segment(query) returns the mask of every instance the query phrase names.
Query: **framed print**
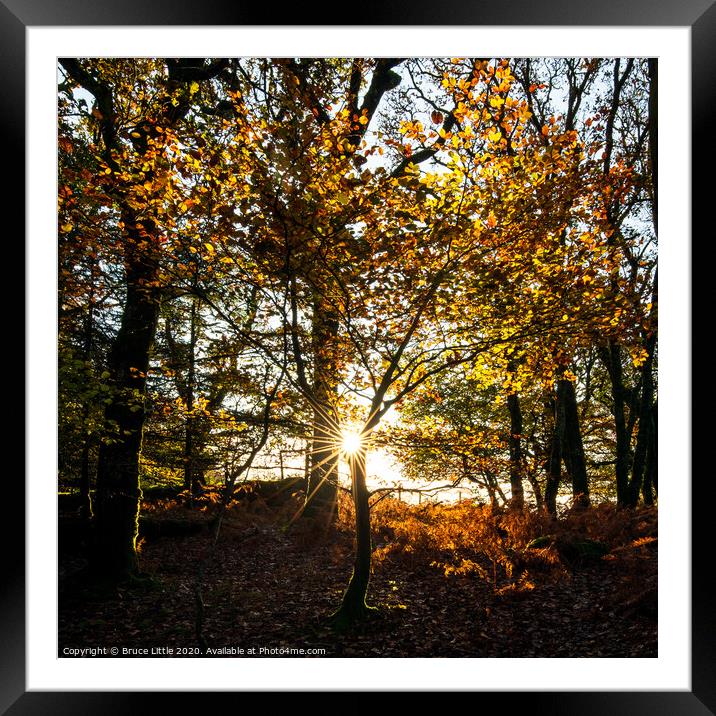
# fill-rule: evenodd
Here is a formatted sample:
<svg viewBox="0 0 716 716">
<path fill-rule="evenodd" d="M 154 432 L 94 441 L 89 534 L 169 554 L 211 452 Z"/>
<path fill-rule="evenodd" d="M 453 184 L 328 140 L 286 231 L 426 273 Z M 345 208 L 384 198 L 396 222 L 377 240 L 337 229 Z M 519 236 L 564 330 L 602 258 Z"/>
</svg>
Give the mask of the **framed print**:
<svg viewBox="0 0 716 716">
<path fill-rule="evenodd" d="M 706 193 L 712 181 L 697 176 L 696 169 L 708 164 L 700 158 L 712 122 L 708 99 L 713 97 L 714 53 L 710 49 L 716 31 L 716 11 L 708 0 L 656 4 L 641 0 L 625 9 L 613 1 L 601 5 L 553 2 L 534 11 L 526 1 L 511 5 L 509 14 L 492 5 L 465 8 L 446 7 L 434 18 L 426 6 L 412 5 L 410 10 L 392 5 L 361 10 L 361 18 L 331 18 L 331 25 L 315 25 L 302 13 L 290 8 L 282 19 L 286 25 L 264 25 L 267 15 L 259 7 L 221 9 L 220 3 L 206 2 L 200 8 L 195 3 L 155 3 L 150 6 L 132 1 L 114 7 L 110 2 L 72 2 L 65 6 L 43 3 L 0 0 L 0 28 L 1 28 L 5 92 L 2 98 L 10 167 L 27 166 L 24 193 L 16 170 L 8 190 L 14 195 L 7 206 L 27 206 L 26 293 L 28 344 L 26 359 L 27 441 L 25 505 L 13 494 L 13 511 L 25 515 L 25 530 L 14 528 L 5 537 L 8 550 L 2 615 L 0 706 L 9 714 L 59 712 L 60 713 L 154 709 L 158 698 L 145 692 L 185 692 L 185 691 L 479 691 L 479 696 L 504 704 L 506 699 L 540 713 L 716 713 L 716 689 L 712 673 L 716 670 L 714 620 L 706 584 L 710 566 L 709 542 L 704 512 L 713 496 L 711 481 L 691 471 L 691 444 L 703 428 L 697 419 L 691 424 L 690 383 L 691 304 L 690 304 L 691 252 L 692 252 L 690 212 L 693 220 L 709 205 Z M 97 230 L 99 249 L 90 258 L 108 286 L 133 272 L 146 271 L 151 261 L 145 255 L 134 264 L 129 254 L 119 255 L 113 232 L 135 232 L 133 241 L 139 253 L 155 224 L 143 217 L 140 204 L 161 190 L 157 205 L 173 207 L 161 215 L 164 229 L 157 229 L 157 240 L 170 245 L 178 267 L 171 289 L 176 290 L 175 314 L 155 316 L 146 325 L 163 326 L 157 344 L 166 352 L 158 378 L 148 378 L 149 364 L 142 365 L 134 356 L 125 359 L 142 396 L 146 383 L 155 380 L 154 412 L 164 416 L 161 429 L 182 423 L 181 447 L 163 448 L 160 439 L 150 445 L 157 455 L 175 455 L 177 479 L 184 485 L 182 498 L 194 509 L 196 503 L 208 516 L 201 529 L 215 530 L 214 548 L 224 519 L 228 526 L 231 502 L 240 482 L 254 507 L 244 505 L 236 509 L 251 516 L 251 528 L 241 535 L 250 542 L 262 538 L 264 526 L 259 507 L 274 497 L 260 494 L 267 481 L 257 477 L 249 484 L 247 474 L 261 475 L 258 462 L 250 462 L 263 453 L 274 411 L 282 410 L 281 419 L 292 410 L 297 424 L 303 420 L 301 410 L 313 411 L 312 453 L 307 444 L 297 463 L 289 454 L 295 446 L 286 439 L 272 455 L 280 456 L 280 466 L 265 467 L 289 483 L 294 469 L 298 475 L 305 463 L 305 479 L 309 487 L 314 475 L 311 460 L 320 466 L 342 458 L 350 476 L 342 489 L 353 500 L 347 508 L 356 526 L 356 562 L 342 604 L 344 605 L 361 571 L 361 510 L 359 494 L 365 488 L 365 505 L 368 505 L 368 490 L 365 488 L 365 442 L 378 422 L 372 420 L 387 413 L 392 405 L 424 385 L 433 390 L 428 401 L 446 400 L 439 383 L 429 382 L 436 355 L 446 355 L 444 371 L 452 370 L 466 360 L 464 343 L 440 344 L 428 329 L 423 335 L 417 331 L 418 320 L 406 322 L 398 311 L 394 319 L 387 314 L 395 303 L 386 299 L 386 291 L 407 291 L 415 286 L 420 317 L 423 311 L 437 315 L 437 304 L 428 309 L 423 301 L 422 287 L 431 281 L 419 273 L 432 249 L 416 248 L 402 275 L 396 267 L 403 254 L 394 255 L 389 241 L 381 244 L 391 231 L 402 231 L 407 224 L 417 236 L 428 221 L 405 197 L 405 191 L 416 191 L 416 196 L 432 196 L 439 206 L 463 207 L 465 198 L 458 200 L 457 189 L 445 177 L 469 178 L 469 169 L 455 170 L 461 150 L 466 157 L 477 146 L 472 135 L 454 133 L 444 106 L 435 97 L 444 89 L 450 91 L 450 67 L 458 65 L 458 58 L 471 54 L 485 54 L 488 57 L 625 58 L 624 64 L 605 64 L 603 79 L 594 81 L 595 126 L 615 125 L 616 108 L 609 119 L 609 100 L 627 83 L 627 58 L 642 59 L 641 86 L 650 88 L 649 102 L 640 102 L 636 93 L 633 108 L 636 146 L 642 149 L 656 137 L 644 114 L 658 106 L 659 127 L 659 267 L 662 274 L 660 328 L 662 328 L 662 343 L 659 345 L 658 391 L 662 421 L 657 434 L 661 437 L 658 463 L 662 474 L 662 509 L 659 510 L 658 653 L 650 642 L 639 645 L 637 636 L 630 652 L 596 650 L 572 653 L 561 651 L 492 653 L 488 651 L 476 655 L 461 650 L 459 642 L 448 648 L 434 640 L 434 659 L 429 651 L 418 646 L 412 650 L 377 653 L 350 650 L 317 654 L 317 659 L 293 659 L 293 650 L 277 651 L 263 655 L 271 658 L 251 658 L 258 654 L 233 652 L 241 646 L 221 640 L 216 624 L 207 627 L 208 617 L 203 612 L 202 586 L 207 567 L 200 567 L 193 592 L 179 578 L 172 582 L 181 591 L 188 606 L 202 616 L 195 617 L 197 642 L 203 646 L 187 650 L 188 643 L 170 643 L 178 632 L 171 625 L 171 608 L 161 599 L 152 595 L 152 584 L 142 587 L 149 596 L 144 601 L 145 621 L 137 620 L 133 626 L 151 629 L 147 614 L 164 614 L 166 628 L 160 645 L 155 645 L 138 631 L 122 642 L 125 655 L 153 659 L 145 663 L 141 658 L 110 659 L 96 657 L 117 655 L 114 641 L 111 645 L 91 630 L 108 626 L 93 618 L 85 623 L 81 604 L 57 613 L 58 603 L 54 591 L 57 585 L 57 505 L 55 475 L 57 474 L 57 258 L 47 247 L 47 236 L 58 231 L 57 188 L 60 187 L 60 200 L 66 184 L 57 179 L 58 140 L 63 152 L 87 151 L 86 164 L 92 171 L 72 169 L 72 176 L 85 188 L 83 208 L 91 215 L 85 218 L 88 234 Z M 383 69 L 386 82 L 398 81 L 386 53 L 406 58 L 447 58 L 441 67 L 442 84 L 436 83 L 435 95 L 426 90 L 421 96 L 433 113 L 427 112 L 426 118 L 411 116 L 393 135 L 386 122 L 380 126 L 388 139 L 389 151 L 404 152 L 398 167 L 414 167 L 426 145 L 433 138 L 441 149 L 449 141 L 455 157 L 447 154 L 442 166 L 423 187 L 410 185 L 411 168 L 403 176 L 394 166 L 393 183 L 383 182 L 383 174 L 373 171 L 380 159 L 366 149 L 366 157 L 349 158 L 365 137 L 362 127 L 368 125 L 385 89 L 371 84 L 360 105 L 355 89 L 355 113 L 346 112 L 347 122 L 354 121 L 346 139 L 348 146 L 316 129 L 315 137 L 321 137 L 317 150 L 305 153 L 312 161 L 352 167 L 346 174 L 357 179 L 353 182 L 328 178 L 325 184 L 310 187 L 319 196 L 318 208 L 341 218 L 353 203 L 365 208 L 343 220 L 343 233 L 338 230 L 348 258 L 332 259 L 331 269 L 323 273 L 313 264 L 290 273 L 302 246 L 272 244 L 271 232 L 261 233 L 280 213 L 276 207 L 284 199 L 257 189 L 267 177 L 254 170 L 259 155 L 268 167 L 295 166 L 300 161 L 290 153 L 298 138 L 306 140 L 306 133 L 294 128 L 296 134 L 282 140 L 283 124 L 272 132 L 271 121 L 287 111 L 273 109 L 257 121 L 260 132 L 250 127 L 212 152 L 213 139 L 205 128 L 216 121 L 217 134 L 224 136 L 231 124 L 227 117 L 235 118 L 248 88 L 261 85 L 251 73 L 255 70 L 247 64 L 243 70 L 244 86 L 232 85 L 227 78 L 226 95 L 214 95 L 201 84 L 215 79 L 224 68 L 223 59 L 207 61 L 201 67 L 185 60 L 167 59 L 158 74 L 169 78 L 166 86 L 146 83 L 141 67 L 131 67 L 133 60 L 149 58 L 146 72 L 152 73 L 151 58 L 207 57 L 226 58 L 236 54 L 241 58 L 283 57 L 278 70 L 294 80 L 297 88 L 290 102 L 303 102 L 318 128 L 341 119 L 330 116 L 335 103 L 325 106 L 316 98 L 305 70 L 290 57 L 346 58 L 345 77 L 357 73 L 360 87 L 360 57 L 385 58 L 372 68 L 375 75 Z M 526 126 L 539 109 L 532 106 L 521 115 L 516 104 L 499 96 L 499 87 L 514 80 L 506 65 L 477 64 L 473 70 L 476 87 L 481 77 L 491 101 L 484 101 L 494 121 L 479 140 L 504 151 L 504 161 L 511 163 L 509 171 L 495 162 L 493 174 L 473 176 L 473 191 L 485 190 L 484 218 L 481 205 L 466 211 L 476 228 L 480 250 L 485 250 L 491 232 L 499 232 L 504 215 L 529 217 L 510 224 L 512 232 L 532 232 L 530 217 L 542 212 L 544 206 L 558 206 L 560 185 L 538 190 L 538 183 L 549 181 L 560 172 L 569 173 L 569 162 L 559 163 L 555 146 L 569 156 L 568 130 L 550 145 L 563 117 L 549 119 L 546 115 L 537 130 Z M 354 352 L 363 358 L 378 342 L 377 335 L 360 342 L 362 326 L 370 321 L 391 326 L 393 331 L 405 328 L 407 338 L 403 344 L 386 334 L 384 352 L 377 351 L 379 359 L 366 358 L 360 390 L 351 386 L 341 395 L 341 406 L 351 402 L 346 396 L 360 393 L 360 400 L 344 409 L 352 416 L 368 405 L 370 410 L 355 432 L 333 428 L 327 417 L 323 434 L 316 427 L 325 413 L 316 388 L 320 375 L 316 367 L 322 359 L 330 366 L 339 361 L 317 336 L 333 320 L 355 341 Z M 604 261 L 602 269 L 591 271 L 591 265 L 575 281 L 595 303 L 587 305 L 597 315 L 596 307 L 606 305 L 608 289 L 622 279 L 609 262 L 608 251 L 599 252 L 589 242 L 588 222 L 599 214 L 599 232 L 611 219 L 608 211 L 601 215 L 603 192 L 650 192 L 620 162 L 618 171 L 611 171 L 608 159 L 605 184 L 594 181 L 587 189 L 572 179 L 569 188 L 580 199 L 573 201 L 579 207 L 580 238 L 572 240 L 580 258 L 591 251 L 589 260 Z M 96 146 L 107 146 L 112 140 L 109 120 L 111 105 L 101 105 L 102 90 L 95 76 L 76 58 L 132 58 L 123 60 L 136 85 L 143 84 L 139 95 L 121 111 L 136 112 L 167 90 L 167 101 L 161 105 L 161 120 L 131 120 L 112 150 L 98 157 Z M 445 574 L 472 570 L 487 582 L 492 579 L 492 591 L 497 592 L 499 570 L 526 569 L 521 584 L 526 593 L 533 563 L 528 549 L 545 550 L 545 559 L 561 560 L 560 567 L 566 575 L 578 575 L 582 564 L 603 557 L 583 551 L 603 549 L 599 536 L 576 545 L 544 526 L 524 540 L 517 556 L 505 568 L 496 557 L 491 578 L 485 568 L 466 559 L 458 564 L 443 564 Z M 573 507 L 578 507 L 578 496 L 584 494 L 574 485 L 578 452 L 576 438 L 568 438 L 568 419 L 564 417 L 572 404 L 556 386 L 552 407 L 544 410 L 553 417 L 544 435 L 554 435 L 550 445 L 544 447 L 544 465 L 549 470 L 556 453 L 557 484 L 561 474 L 560 460 L 574 483 Z M 228 380 L 229 368 L 221 368 L 214 357 L 221 345 L 227 351 L 235 350 L 220 337 L 218 325 L 235 329 L 233 341 L 250 341 L 246 367 L 240 379 L 238 366 L 231 374 L 237 382 L 243 380 L 254 401 L 238 403 L 232 409 L 224 402 L 227 389 L 218 389 L 214 407 L 210 387 Z M 151 546 L 151 530 L 193 530 L 177 506 L 180 518 L 154 522 L 137 508 L 131 528 L 133 550 L 140 536 L 157 562 L 175 559 L 171 568 L 181 573 L 181 553 L 160 552 Z M 243 215 L 255 217 L 245 230 L 253 232 L 251 240 L 260 245 L 260 254 L 240 266 L 226 248 L 230 245 L 242 252 L 241 231 L 232 236 L 233 245 L 225 238 L 234 228 L 227 228 L 233 220 L 233 202 L 241 202 Z M 199 185 L 214 186 L 212 176 L 233 187 L 225 208 L 215 208 L 224 200 L 219 190 L 205 189 L 212 196 L 210 219 L 198 218 Z M 199 102 L 209 118 L 193 127 L 193 133 L 177 138 L 172 123 L 187 115 L 186 101 Z M 239 598 L 247 604 L 248 614 L 262 619 L 259 603 L 272 583 L 270 579 L 262 587 L 237 586 Z M 110 405 L 117 386 L 112 383 L 112 348 L 107 348 L 107 371 L 99 372 L 93 395 L 101 395 L 105 405 Z M 505 286 L 490 294 L 482 284 L 473 286 L 471 296 L 483 296 L 485 309 L 479 316 L 485 327 L 493 318 Z M 245 324 L 236 319 L 237 289 L 225 289 L 237 276 L 250 276 L 245 284 L 254 288 L 241 297 L 247 307 Z M 116 318 L 120 301 L 111 302 L 103 318 L 107 323 L 97 334 L 139 329 L 126 328 L 128 318 Z M 158 266 L 151 278 L 141 274 L 135 317 L 160 299 L 140 305 L 164 270 Z M 128 421 L 122 433 L 122 420 L 118 413 L 112 427 L 118 436 L 130 434 L 133 417 L 145 411 L 131 402 L 134 398 L 122 398 L 130 408 L 122 413 Z M 402 482 L 371 488 L 372 507 L 385 497 L 384 506 L 392 501 L 396 489 L 410 493 Z M 222 162 L 249 162 L 245 167 L 246 189 L 234 188 Z M 518 383 L 515 353 L 501 354 L 497 349 L 488 356 Z M 630 533 L 630 543 L 653 550 L 656 547 L 656 507 L 653 512 L 653 533 Z M 505 193 L 494 206 L 491 203 L 517 171 L 525 171 L 530 192 L 516 187 Z M 388 288 L 396 281 L 403 287 L 376 291 L 377 279 L 365 281 L 355 266 L 364 259 L 373 276 L 383 276 Z M 343 291 L 348 298 L 335 299 L 341 310 L 324 308 L 324 322 L 315 319 L 323 298 L 332 290 Z M 66 136 L 57 131 L 57 82 L 69 89 L 64 90 Z M 629 603 L 624 613 L 638 614 L 657 605 L 655 586 L 644 599 L 647 601 Z M 410 424 L 434 426 L 435 416 L 415 402 Z M 508 501 L 488 475 L 481 481 L 493 506 Z M 514 153 L 519 154 L 520 121 L 525 122 L 525 134 L 534 133 L 534 143 L 516 163 Z M 226 277 L 219 293 L 197 278 L 200 265 L 202 271 Z M 396 536 L 394 523 L 386 523 L 385 537 L 375 537 L 373 546 L 389 554 L 390 540 Z M 276 273 L 275 287 L 266 289 L 271 279 L 263 267 L 285 254 L 286 267 Z M 536 169 L 524 169 L 535 155 L 551 168 L 545 181 L 534 179 Z M 549 234 L 557 242 L 541 252 L 566 252 L 564 224 Z M 123 444 L 122 437 L 103 436 L 94 450 L 108 458 L 113 445 Z M 453 257 L 454 246 L 464 239 L 455 238 L 460 216 L 454 219 L 453 232 L 445 231 L 446 256 Z M 225 481 L 213 491 L 195 477 L 213 470 Z M 192 383 L 180 384 L 175 374 L 180 361 L 190 360 Z M 208 432 L 203 434 L 197 426 L 208 419 L 227 421 L 211 423 L 216 449 L 205 449 Z M 525 108 L 531 92 L 539 92 L 540 82 L 531 83 L 528 63 L 523 82 Z M 211 239 L 202 236 L 193 243 L 190 235 L 201 220 L 211 224 Z M 635 275 L 649 262 L 651 249 L 643 249 L 638 257 L 631 256 Z M 530 274 L 525 280 L 530 292 L 539 281 L 551 291 L 547 273 Z M 163 161 L 151 158 L 170 155 L 180 171 L 163 178 Z M 515 440 L 529 431 L 513 424 L 508 429 L 511 441 L 507 455 L 511 461 Z M 109 537 L 94 536 L 92 544 L 102 544 L 102 558 L 115 553 Z M 92 380 L 75 360 L 71 385 Z M 637 370 L 654 356 L 654 345 L 649 356 L 637 351 L 630 357 Z M 372 239 L 361 240 L 363 228 L 372 222 L 382 222 Z M 595 281 L 594 275 L 602 275 L 605 291 L 591 295 L 588 283 Z M 213 323 L 205 322 L 196 308 L 198 301 L 212 309 Z M 569 374 L 567 362 L 553 384 L 562 386 L 561 391 L 575 384 L 560 376 Z M 246 326 L 257 320 L 265 320 L 265 332 L 246 334 Z M 116 563 L 131 570 L 132 556 L 117 550 Z M 316 625 L 312 646 L 332 643 Z M 387 457 L 372 463 L 373 469 L 389 473 L 392 468 Z M 122 165 L 124 151 L 142 157 L 142 163 Z M 561 309 L 552 321 L 571 325 L 571 313 Z M 351 295 L 369 296 L 359 309 L 351 309 Z M 131 284 L 111 295 L 130 302 Z M 312 357 L 307 365 L 303 365 L 301 345 L 311 345 Z M 58 232 L 70 234 L 71 220 L 64 220 L 61 212 Z M 510 313 L 508 308 L 500 315 L 506 321 L 522 321 L 522 314 Z M 81 399 L 66 413 L 71 423 L 83 405 Z M 543 495 L 539 484 L 533 489 L 537 500 L 547 499 L 548 485 L 545 482 Z M 492 415 L 488 404 L 473 404 L 470 410 Z M 641 429 L 641 418 L 630 424 L 636 444 Z M 460 120 L 469 124 L 469 102 L 464 100 Z M 315 67 L 310 72 L 337 73 L 335 65 Z M 456 302 L 462 283 L 445 290 Z M 185 94 L 173 96 L 165 87 L 181 85 Z M 310 250 L 328 264 L 322 244 Z M 541 270 L 537 258 L 519 273 Z M 122 187 L 122 181 L 139 186 L 140 196 Z M 540 361 L 533 353 L 518 360 L 531 365 Z M 431 488 L 415 489 L 418 505 Z M 74 445 L 64 459 L 77 461 L 79 453 Z M 651 221 L 656 212 L 640 214 L 634 221 Z M 314 316 L 313 328 L 306 329 L 302 323 L 306 315 Z M 652 201 L 657 197 L 655 171 L 647 183 L 653 186 Z M 348 534 L 342 555 L 351 551 L 353 535 Z M 19 535 L 25 535 L 26 558 L 17 544 Z M 275 642 L 283 647 L 295 646 L 279 634 Z M 126 166 L 141 167 L 141 183 Z M 72 256 L 72 273 L 86 259 Z M 193 549 L 191 539 L 180 542 L 187 555 Z M 74 142 L 74 135 L 85 131 L 86 144 Z M 508 196 L 517 195 L 514 208 L 504 207 Z M 363 404 L 364 392 L 372 385 L 375 394 Z M 383 273 L 375 265 L 379 259 L 392 269 Z M 441 461 L 425 463 L 431 471 L 439 471 Z M 498 522 L 493 534 L 499 535 L 509 522 Z M 193 352 L 199 344 L 207 346 L 214 340 L 217 347 Z M 291 179 L 280 185 L 287 195 L 291 195 Z M 393 613 L 407 608 L 394 598 Z M 207 651 L 207 640 L 225 651 Z M 112 513 L 108 503 L 99 503 L 104 515 Z M 401 582 L 391 583 L 390 589 L 400 595 Z M 516 641 L 524 621 L 512 627 Z M 288 513 L 285 528 L 292 527 L 295 516 Z M 410 453 L 410 459 L 427 459 L 424 453 Z M 250 460 L 245 464 L 235 456 L 250 453 Z M 507 111 L 514 111 L 514 124 L 504 118 Z M 331 450 L 319 450 L 322 440 L 330 443 Z M 126 496 L 126 486 L 117 487 L 114 493 Z M 697 148 L 690 167 L 689 135 L 692 149 Z M 419 334 L 423 343 L 417 350 L 413 338 Z M 119 182 L 120 189 L 107 189 L 110 181 Z M 489 628 L 480 639 L 495 639 Z M 641 395 L 647 395 L 646 382 L 639 383 Z M 370 521 L 367 528 L 368 553 L 371 545 Z M 569 85 L 569 92 L 578 91 L 579 81 Z M 123 211 L 114 219 L 114 207 L 121 205 Z M 156 494 L 159 496 L 165 484 L 158 480 Z M 308 565 L 301 579 L 312 579 Z M 364 606 L 367 577 L 362 598 L 355 603 Z M 82 396 L 87 385 L 72 389 Z M 513 481 L 509 499 L 513 499 L 517 483 Z M 430 595 L 414 596 L 414 605 Z M 243 142 L 243 153 L 230 154 Z M 262 77 L 270 84 L 272 68 Z M 419 95 L 427 85 L 414 84 Z M 514 591 L 518 581 L 503 584 Z M 305 378 L 310 364 L 313 383 Z M 658 67 L 658 100 L 654 78 Z M 244 564 L 234 566 L 245 577 Z M 216 104 L 207 110 L 207 96 Z M 165 475 L 158 466 L 151 475 Z M 326 477 L 316 481 L 317 493 Z M 617 523 L 621 513 L 609 512 Z M 302 211 L 292 204 L 289 214 Z M 283 303 L 274 298 L 283 290 Z M 403 380 L 391 377 L 402 370 Z M 432 77 L 430 68 L 424 68 L 426 78 Z M 377 381 L 373 373 L 386 370 Z M 235 587 L 223 586 L 233 596 Z M 416 350 L 416 359 L 404 357 Z M 112 73 L 111 62 L 102 70 Z M 380 362 L 388 356 L 388 369 Z M 20 147 L 26 146 L 27 163 Z M 642 415 L 652 415 L 650 405 Z M 172 334 L 172 325 L 183 325 Z M 619 316 L 627 310 L 620 303 Z M 294 220 L 281 213 L 282 221 Z M 149 129 L 153 121 L 160 131 Z M 471 365 L 483 365 L 476 357 Z M 143 425 L 138 428 L 140 446 Z M 268 127 L 263 139 L 256 137 Z M 515 462 L 505 467 L 505 476 Z M 289 590 L 286 602 L 293 604 Z M 576 74 L 578 65 L 568 67 Z M 261 303 L 264 290 L 268 301 Z M 650 65 L 646 58 L 658 58 Z M 395 137 L 402 135 L 402 147 Z M 98 228 L 104 222 L 112 228 Z M 435 270 L 442 277 L 446 269 Z M 653 256 L 654 277 L 657 257 Z M 356 615 L 348 608 L 350 620 Z M 254 159 L 245 159 L 254 150 Z M 570 335 L 568 330 L 554 335 Z M 94 278 L 87 285 L 98 285 Z M 141 494 L 135 495 L 138 507 Z M 284 105 L 293 111 L 293 103 Z M 561 434 L 557 424 L 565 426 Z M 86 657 L 78 663 L 74 657 Z M 126 602 L 121 608 L 132 609 Z M 282 610 L 288 624 L 290 617 Z M 637 404 L 631 409 L 637 415 Z M 651 573 L 645 579 L 656 579 Z M 279 213 L 271 214 L 271 206 Z"/>
</svg>

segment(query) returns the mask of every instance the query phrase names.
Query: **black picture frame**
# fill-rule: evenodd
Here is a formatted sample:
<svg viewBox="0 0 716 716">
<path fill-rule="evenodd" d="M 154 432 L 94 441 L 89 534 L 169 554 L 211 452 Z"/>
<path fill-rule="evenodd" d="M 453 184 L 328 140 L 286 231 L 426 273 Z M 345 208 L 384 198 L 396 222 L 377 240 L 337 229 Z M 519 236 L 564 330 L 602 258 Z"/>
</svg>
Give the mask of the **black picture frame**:
<svg viewBox="0 0 716 716">
<path fill-rule="evenodd" d="M 377 3 L 372 0 L 359 6 L 347 5 L 343 17 L 310 12 L 298 4 L 280 11 L 282 25 L 320 25 L 319 18 L 333 25 L 392 25 L 681 26 L 691 27 L 692 157 L 698 151 L 699 161 L 692 161 L 692 226 L 713 205 L 713 179 L 699 174 L 708 170 L 712 141 L 701 141 L 712 135 L 715 67 L 716 7 L 711 0 L 622 0 L 550 0 L 544 4 L 528 0 L 511 0 L 508 11 L 504 3 L 479 2 L 443 4 L 419 0 Z M 0 100 L 5 166 L 12 168 L 14 178 L 24 171 L 25 132 L 25 30 L 27 26 L 158 25 L 271 25 L 278 15 L 277 9 L 260 3 L 224 3 L 219 0 L 120 0 L 0 0 Z M 534 713 L 564 714 L 659 715 L 716 714 L 716 619 L 709 595 L 713 540 L 707 515 L 715 495 L 709 470 L 692 478 L 692 647 L 690 692 L 483 692 L 475 695 L 480 710 L 508 706 Z M 19 517 L 19 527 L 1 519 L 5 547 L 0 596 L 0 712 L 13 716 L 28 714 L 119 714 L 169 710 L 168 698 L 179 696 L 188 708 L 206 698 L 206 694 L 74 692 L 27 692 L 25 685 L 25 593 L 24 506 L 14 501 L 12 511 Z M 12 181 L 4 191 L 5 207 L 21 207 L 25 203 L 24 182 Z M 706 429 L 693 416 L 692 445 L 699 445 Z M 684 237 L 684 251 L 691 251 L 690 237 Z M 238 694 L 226 694 L 237 706 Z M 699 286 L 698 276 L 693 275 L 692 286 Z M 686 485 L 691 476 L 680 476 Z M 17 262 L 24 261 L 18 250 Z"/>
</svg>

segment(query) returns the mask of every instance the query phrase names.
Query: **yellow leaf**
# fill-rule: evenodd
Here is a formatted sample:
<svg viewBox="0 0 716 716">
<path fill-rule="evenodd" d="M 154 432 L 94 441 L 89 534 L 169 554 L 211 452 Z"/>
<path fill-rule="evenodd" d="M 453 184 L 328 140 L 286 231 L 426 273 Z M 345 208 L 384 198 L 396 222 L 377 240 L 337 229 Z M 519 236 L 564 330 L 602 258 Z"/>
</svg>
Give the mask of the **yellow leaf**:
<svg viewBox="0 0 716 716">
<path fill-rule="evenodd" d="M 213 254 L 215 250 L 213 246 L 209 243 L 205 243 L 204 245 L 206 248 L 208 252 Z"/>
</svg>

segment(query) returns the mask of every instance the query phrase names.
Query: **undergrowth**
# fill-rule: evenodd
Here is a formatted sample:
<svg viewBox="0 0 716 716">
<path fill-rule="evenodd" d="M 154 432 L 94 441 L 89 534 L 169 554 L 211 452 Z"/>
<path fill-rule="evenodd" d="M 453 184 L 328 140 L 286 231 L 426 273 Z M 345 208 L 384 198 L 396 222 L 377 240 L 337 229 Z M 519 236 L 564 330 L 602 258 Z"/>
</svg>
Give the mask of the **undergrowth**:
<svg viewBox="0 0 716 716">
<path fill-rule="evenodd" d="M 603 503 L 587 509 L 571 509 L 557 520 L 543 511 L 482 505 L 466 499 L 461 502 L 414 505 L 388 497 L 379 501 L 371 511 L 373 546 L 373 569 L 388 572 L 393 564 L 414 571 L 425 569 L 436 570 L 448 577 L 477 578 L 488 581 L 496 592 L 514 594 L 531 590 L 539 582 L 559 580 L 569 576 L 574 566 L 566 559 L 563 545 L 580 540 L 592 540 L 604 546 L 605 560 L 629 560 L 631 572 L 638 578 L 642 556 L 657 545 L 657 509 L 644 507 L 634 510 L 623 510 L 610 503 Z M 302 497 L 299 491 L 292 492 L 276 503 L 270 503 L 247 489 L 223 511 L 221 540 L 244 536 L 247 530 L 276 530 L 282 532 L 302 549 L 331 547 L 334 560 L 349 558 L 354 527 L 353 505 L 349 494 L 339 494 L 335 522 L 331 525 L 320 519 L 302 516 Z M 201 520 L 210 524 L 221 511 L 219 492 L 207 492 L 190 508 L 180 494 L 176 499 L 147 502 L 142 506 L 142 514 L 164 519 Z M 537 549 L 529 546 L 539 537 L 545 538 Z"/>
<path fill-rule="evenodd" d="M 655 541 L 657 527 L 656 508 L 643 508 L 635 511 L 623 510 L 606 503 L 584 510 L 571 510 L 558 520 L 540 511 L 482 505 L 466 500 L 458 503 L 413 505 L 388 498 L 380 502 L 373 510 L 374 563 L 401 563 L 413 569 L 427 566 L 440 570 L 447 576 L 474 576 L 491 581 L 495 589 L 532 589 L 535 578 L 560 578 L 569 574 L 574 565 L 567 562 L 562 546 L 578 540 L 590 540 L 600 543 L 610 555 L 622 553 Z M 534 539 L 549 536 L 544 547 L 537 549 L 527 548 Z"/>
</svg>

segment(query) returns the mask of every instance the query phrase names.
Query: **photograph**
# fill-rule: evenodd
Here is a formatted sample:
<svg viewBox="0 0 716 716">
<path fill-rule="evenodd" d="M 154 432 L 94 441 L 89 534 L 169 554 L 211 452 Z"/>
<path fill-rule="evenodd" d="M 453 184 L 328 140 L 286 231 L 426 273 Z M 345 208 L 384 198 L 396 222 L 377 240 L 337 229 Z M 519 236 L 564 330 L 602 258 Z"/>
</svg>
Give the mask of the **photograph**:
<svg viewBox="0 0 716 716">
<path fill-rule="evenodd" d="M 297 5 L 279 19 L 269 7 L 173 0 L 46 4 L 44 0 L 0 0 L 6 165 L 26 167 L 6 185 L 6 206 L 25 207 L 25 483 L 6 528 L 7 557 L 0 625 L 0 715 L 146 713 L 196 702 L 236 709 L 249 692 L 344 699 L 344 693 L 474 693 L 484 706 L 558 716 L 716 715 L 716 635 L 708 576 L 712 482 L 694 460 L 708 422 L 696 418 L 692 355 L 692 289 L 703 285 L 699 221 L 711 203 L 707 155 L 712 118 L 714 0 L 557 3 L 400 8 L 388 3 L 317 20 Z"/>
<path fill-rule="evenodd" d="M 442 57 L 127 57 L 59 57 L 57 63 L 57 657 L 474 658 L 658 658 L 658 210 L 658 57 Z"/>
</svg>

